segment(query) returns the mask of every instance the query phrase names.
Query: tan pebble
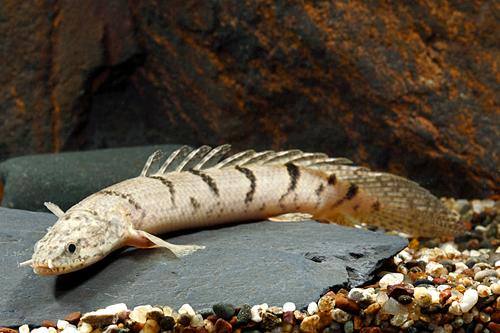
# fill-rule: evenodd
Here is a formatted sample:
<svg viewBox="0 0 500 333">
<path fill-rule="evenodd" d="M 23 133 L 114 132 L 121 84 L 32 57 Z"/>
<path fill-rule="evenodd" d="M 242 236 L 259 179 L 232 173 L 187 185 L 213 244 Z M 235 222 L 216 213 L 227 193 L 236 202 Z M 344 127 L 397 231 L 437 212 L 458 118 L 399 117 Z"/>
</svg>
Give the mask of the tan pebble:
<svg viewBox="0 0 500 333">
<path fill-rule="evenodd" d="M 392 317 L 390 321 L 391 325 L 398 327 L 402 326 L 404 322 L 408 319 L 408 313 L 405 313 L 401 314 L 397 314 Z"/>
<path fill-rule="evenodd" d="M 59 331 L 54 327 L 49 327 L 47 331 L 49 333 L 56 333 Z"/>
<path fill-rule="evenodd" d="M 335 294 L 332 292 L 328 292 L 328 293 L 321 297 L 319 301 L 318 302 L 318 310 L 321 312 L 328 312 L 332 310 L 335 306 L 335 302 L 336 298 Z"/>
<path fill-rule="evenodd" d="M 363 327 L 365 328 L 361 328 L 360 333 L 381 333 L 383 332 L 381 328 L 379 327 Z"/>
<path fill-rule="evenodd" d="M 78 327 L 78 329 L 79 333 L 89 333 L 93 331 L 93 327 L 89 324 L 85 322 L 81 322 Z"/>
<path fill-rule="evenodd" d="M 65 320 L 70 323 L 74 325 L 78 324 L 78 323 L 80 320 L 82 313 L 78 311 L 76 311 L 68 314 L 64 317 L 64 321 Z"/>
<path fill-rule="evenodd" d="M 331 310 L 327 312 L 323 312 L 321 311 L 317 313 L 320 318 L 320 321 L 318 325 L 319 327 L 323 328 L 328 326 L 332 323 L 333 319 L 331 314 L 332 312 L 332 310 Z"/>
<path fill-rule="evenodd" d="M 299 310 L 295 310 L 293 313 L 295 320 L 300 321 L 304 320 L 306 316 L 306 314 L 305 314 Z"/>
<path fill-rule="evenodd" d="M 379 284 L 381 289 L 386 289 L 388 285 L 397 284 L 402 283 L 404 279 L 404 275 L 400 273 L 389 273 L 385 275 L 380 279 Z"/>
<path fill-rule="evenodd" d="M 197 328 L 198 327 L 203 327 L 204 325 L 204 320 L 201 314 L 196 314 L 191 320 L 190 326 Z"/>
<path fill-rule="evenodd" d="M 356 315 L 357 316 L 353 316 L 353 322 L 355 331 L 356 330 L 360 330 L 360 329 L 363 325 L 363 320 L 360 316 Z"/>
<path fill-rule="evenodd" d="M 319 315 L 315 314 L 304 318 L 300 325 L 300 330 L 305 333 L 315 333 L 317 332 L 320 319 Z"/>
<path fill-rule="evenodd" d="M 191 318 L 196 314 L 193 308 L 188 304 L 183 304 L 179 310 L 178 311 L 179 315 L 186 315 Z"/>
<path fill-rule="evenodd" d="M 140 332 L 141 333 L 157 333 L 160 331 L 160 327 L 158 323 L 155 320 L 151 319 L 147 319 L 144 326 Z"/>
<path fill-rule="evenodd" d="M 365 313 L 371 315 L 371 314 L 375 314 L 380 311 L 381 305 L 379 303 L 372 303 L 374 304 L 370 304 L 364 311 Z"/>
<path fill-rule="evenodd" d="M 432 302 L 432 296 L 427 288 L 423 287 L 415 287 L 414 290 L 414 297 L 416 301 L 417 304 L 421 306 L 429 306 Z"/>
<path fill-rule="evenodd" d="M 0 333 L 18 333 L 18 331 L 17 330 L 5 327 L 0 327 Z"/>
<path fill-rule="evenodd" d="M 492 291 L 495 295 L 500 295 L 500 283 L 498 282 L 494 282 L 496 283 L 493 283 L 490 287 Z"/>
<path fill-rule="evenodd" d="M 348 298 L 347 296 L 340 293 L 337 293 L 335 297 L 335 306 L 338 308 L 351 313 L 355 313 L 359 312 L 360 308 L 360 306 L 354 301 Z"/>
<path fill-rule="evenodd" d="M 208 333 L 214 333 L 216 332 L 214 323 L 211 321 L 207 319 L 205 319 L 204 322 L 204 326 Z"/>
<path fill-rule="evenodd" d="M 491 316 L 489 314 L 482 312 L 480 312 L 478 317 L 481 322 L 486 323 L 491 321 Z"/>
<path fill-rule="evenodd" d="M 453 301 L 448 310 L 451 314 L 459 316 L 460 315 L 462 315 L 462 313 L 460 305 L 458 301 Z"/>
</svg>

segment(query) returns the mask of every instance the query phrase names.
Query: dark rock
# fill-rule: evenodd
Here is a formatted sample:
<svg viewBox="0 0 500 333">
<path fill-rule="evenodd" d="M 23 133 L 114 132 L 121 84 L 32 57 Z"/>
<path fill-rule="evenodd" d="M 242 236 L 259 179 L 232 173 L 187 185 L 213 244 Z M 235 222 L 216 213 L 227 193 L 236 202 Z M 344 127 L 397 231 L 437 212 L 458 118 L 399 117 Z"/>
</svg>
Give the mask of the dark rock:
<svg viewBox="0 0 500 333">
<path fill-rule="evenodd" d="M 403 238 L 351 228 L 310 222 L 293 222 L 289 223 L 259 222 L 193 232 L 168 238 L 172 243 L 205 245 L 206 249 L 180 259 L 173 259 L 167 251 L 160 249 L 128 249 L 116 252 L 89 268 L 57 277 L 39 277 L 26 267 L 18 268 L 17 264 L 31 257 L 34 244 L 55 220 L 53 215 L 0 208 L 0 264 L 3 269 L 0 287 L 0 322 L 7 326 L 15 326 L 24 322 L 38 324 L 44 319 L 60 319 L 66 315 L 69 308 L 84 312 L 114 303 L 124 302 L 130 307 L 142 304 L 165 304 L 178 308 L 185 303 L 190 303 L 197 311 L 210 312 L 213 303 L 248 304 L 266 303 L 279 306 L 288 301 L 294 302 L 300 309 L 323 294 L 331 287 L 337 285 L 356 286 L 370 280 L 376 270 L 384 261 L 405 247 L 408 242 Z M 320 254 L 326 258 L 320 264 L 304 257 L 307 252 Z M 354 251 L 361 255 L 355 260 L 348 254 Z"/>
<path fill-rule="evenodd" d="M 138 176 L 142 169 L 149 155 L 159 149 L 168 154 L 180 145 L 162 145 L 111 149 L 106 149 L 94 151 L 36 155 L 13 158 L 0 163 L 0 182 L 4 183 L 3 200 L 0 192 L 0 200 L 3 206 L 13 208 L 37 211 L 47 211 L 43 204 L 46 200 L 55 203 L 65 210 L 87 196 L 122 180 Z"/>
<path fill-rule="evenodd" d="M 169 331 L 173 329 L 175 325 L 175 320 L 173 317 L 169 316 L 166 316 L 160 320 L 159 324 L 162 331 Z"/>
<path fill-rule="evenodd" d="M 248 323 L 251 319 L 252 315 L 251 314 L 251 306 L 248 304 L 243 304 L 240 309 L 237 315 L 237 323 L 240 324 L 244 324 Z"/>
<path fill-rule="evenodd" d="M 279 2 L 270 7 L 266 1 L 127 1 L 123 0 L 66 2 L 48 1 L 36 6 L 20 5 L 14 0 L 6 0 L 0 23 L 0 35 L 4 37 L 4 66 L 0 66 L 0 105 L 2 142 L 0 146 L 0 158 L 29 153 L 179 141 L 195 144 L 208 139 L 209 143 L 232 142 L 237 148 L 298 147 L 345 155 L 360 163 L 406 175 L 441 194 L 454 194 L 458 197 L 482 197 L 499 192 L 499 117 L 496 111 L 498 86 L 495 69 L 498 51 L 496 14 L 496 1 L 388 2 L 381 6 L 379 2 L 351 1 Z"/>
<path fill-rule="evenodd" d="M 231 319 L 235 312 L 235 308 L 230 304 L 225 304 L 217 303 L 219 304 L 214 304 L 212 308 L 214 313 L 219 317 L 227 321 Z"/>
</svg>

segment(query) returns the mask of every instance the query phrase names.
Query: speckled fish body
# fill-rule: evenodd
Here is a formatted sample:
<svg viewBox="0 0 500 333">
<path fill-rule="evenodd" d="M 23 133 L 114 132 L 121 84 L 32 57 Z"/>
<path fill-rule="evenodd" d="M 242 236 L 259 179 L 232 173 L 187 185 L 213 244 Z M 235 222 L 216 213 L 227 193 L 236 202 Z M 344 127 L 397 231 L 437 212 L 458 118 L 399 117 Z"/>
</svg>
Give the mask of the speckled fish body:
<svg viewBox="0 0 500 333">
<path fill-rule="evenodd" d="M 316 220 L 347 225 L 366 224 L 397 230 L 418 236 L 431 236 L 454 233 L 461 230 L 456 214 L 450 211 L 434 196 L 413 182 L 391 174 L 375 172 L 351 165 L 349 160 L 332 158 L 320 153 L 307 153 L 297 150 L 278 152 L 269 151 L 263 152 L 247 151 L 222 159 L 230 146 L 224 145 L 214 149 L 204 146 L 194 150 L 184 147 L 171 154 L 156 172 L 151 172 L 152 166 L 160 155 L 156 153 L 149 158 L 140 176 L 108 187 L 86 198 L 65 212 L 49 202 L 46 206 L 60 218 L 36 245 L 33 258 L 25 263 L 31 265 L 36 273 L 43 275 L 63 274 L 85 267 L 101 259 L 111 252 L 123 246 L 148 247 L 159 246 L 167 248 L 178 256 L 187 255 L 204 247 L 197 245 L 173 245 L 154 235 L 185 229 L 263 219 L 288 213 L 306 213 Z"/>
</svg>

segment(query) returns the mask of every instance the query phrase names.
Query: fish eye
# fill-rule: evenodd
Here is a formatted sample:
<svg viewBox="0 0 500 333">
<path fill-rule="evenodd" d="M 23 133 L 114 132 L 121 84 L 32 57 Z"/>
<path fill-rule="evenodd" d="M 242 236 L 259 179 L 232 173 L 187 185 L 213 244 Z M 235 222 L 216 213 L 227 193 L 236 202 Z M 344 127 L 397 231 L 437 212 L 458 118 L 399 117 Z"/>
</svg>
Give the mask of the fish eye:
<svg viewBox="0 0 500 333">
<path fill-rule="evenodd" d="M 67 248 L 66 246 L 68 252 L 72 254 L 75 253 L 77 248 L 75 243 L 71 243 L 67 244 Z"/>
</svg>

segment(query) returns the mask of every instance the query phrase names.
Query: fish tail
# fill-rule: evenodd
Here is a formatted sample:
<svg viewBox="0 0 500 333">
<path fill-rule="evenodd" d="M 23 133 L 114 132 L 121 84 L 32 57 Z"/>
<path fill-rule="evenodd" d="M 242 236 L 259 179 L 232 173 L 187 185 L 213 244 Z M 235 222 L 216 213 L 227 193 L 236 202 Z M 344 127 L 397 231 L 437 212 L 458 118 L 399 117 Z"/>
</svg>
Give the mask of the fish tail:
<svg viewBox="0 0 500 333">
<path fill-rule="evenodd" d="M 450 210 L 436 197 L 416 183 L 404 178 L 391 174 L 379 172 L 373 172 L 363 168 L 340 166 L 336 172 L 330 174 L 329 179 L 335 177 L 338 183 L 335 191 L 331 191 L 330 198 L 315 217 L 319 219 L 346 225 L 364 224 L 381 227 L 390 230 L 396 230 L 417 237 L 430 237 L 455 235 L 464 231 L 464 225 L 460 222 L 458 213 Z"/>
</svg>

